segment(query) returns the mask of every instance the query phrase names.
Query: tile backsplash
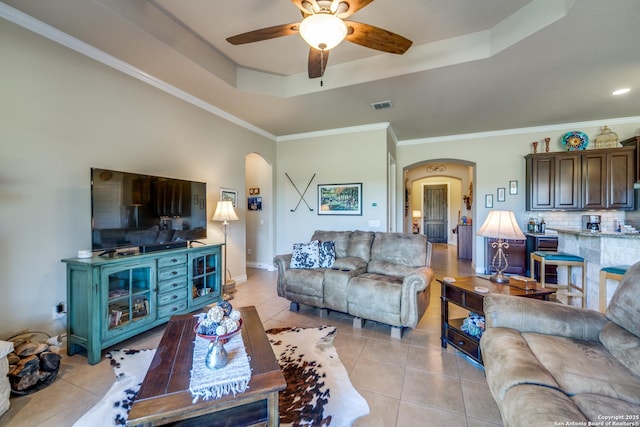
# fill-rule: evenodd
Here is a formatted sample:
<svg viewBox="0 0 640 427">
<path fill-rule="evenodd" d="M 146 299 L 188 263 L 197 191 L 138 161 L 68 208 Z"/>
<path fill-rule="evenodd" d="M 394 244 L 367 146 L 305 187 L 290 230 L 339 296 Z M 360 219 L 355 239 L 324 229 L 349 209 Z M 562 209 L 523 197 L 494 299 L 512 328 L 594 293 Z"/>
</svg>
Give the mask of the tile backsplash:
<svg viewBox="0 0 640 427">
<path fill-rule="evenodd" d="M 542 212 L 536 211 L 530 211 L 524 212 L 524 221 L 525 227 L 529 217 L 538 218 L 544 218 L 547 228 L 551 229 L 555 227 L 569 229 L 578 229 L 582 227 L 582 215 L 601 215 L 601 225 L 602 231 L 614 231 L 614 220 L 619 219 L 624 219 L 626 224 L 640 229 L 640 211 L 614 211 L 604 210 L 602 211 L 581 211 L 577 212 L 561 211 L 546 211 Z"/>
<path fill-rule="evenodd" d="M 636 210 L 634 211 L 626 211 L 625 216 L 625 223 L 634 227 L 637 229 L 640 229 L 640 211 Z"/>
</svg>

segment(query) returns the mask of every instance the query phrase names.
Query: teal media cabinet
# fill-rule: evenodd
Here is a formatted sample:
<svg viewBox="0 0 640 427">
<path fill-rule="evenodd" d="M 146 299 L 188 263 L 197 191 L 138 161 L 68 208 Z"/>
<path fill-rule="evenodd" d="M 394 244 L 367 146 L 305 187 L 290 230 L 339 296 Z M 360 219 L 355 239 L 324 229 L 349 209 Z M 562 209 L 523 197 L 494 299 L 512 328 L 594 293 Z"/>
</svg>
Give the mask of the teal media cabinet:
<svg viewBox="0 0 640 427">
<path fill-rule="evenodd" d="M 171 316 L 197 310 L 204 306 L 221 300 L 222 271 L 221 264 L 221 245 L 208 245 L 203 247 L 179 249 L 123 256 L 62 259 L 67 268 L 67 353 L 72 356 L 82 347 L 86 349 L 89 364 L 97 364 L 101 359 L 101 351 L 106 348 L 168 321 Z"/>
</svg>

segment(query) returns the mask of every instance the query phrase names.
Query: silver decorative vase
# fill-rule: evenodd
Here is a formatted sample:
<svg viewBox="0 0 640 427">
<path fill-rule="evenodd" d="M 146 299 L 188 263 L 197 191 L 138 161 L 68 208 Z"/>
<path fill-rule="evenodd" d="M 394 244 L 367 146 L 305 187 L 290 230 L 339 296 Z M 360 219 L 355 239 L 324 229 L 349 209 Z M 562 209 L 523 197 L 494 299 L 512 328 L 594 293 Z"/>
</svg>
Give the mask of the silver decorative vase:
<svg viewBox="0 0 640 427">
<path fill-rule="evenodd" d="M 221 340 L 217 340 L 209 343 L 208 350 L 207 354 L 205 358 L 205 363 L 208 369 L 219 369 L 223 367 L 227 364 L 228 358 L 228 354 Z"/>
</svg>

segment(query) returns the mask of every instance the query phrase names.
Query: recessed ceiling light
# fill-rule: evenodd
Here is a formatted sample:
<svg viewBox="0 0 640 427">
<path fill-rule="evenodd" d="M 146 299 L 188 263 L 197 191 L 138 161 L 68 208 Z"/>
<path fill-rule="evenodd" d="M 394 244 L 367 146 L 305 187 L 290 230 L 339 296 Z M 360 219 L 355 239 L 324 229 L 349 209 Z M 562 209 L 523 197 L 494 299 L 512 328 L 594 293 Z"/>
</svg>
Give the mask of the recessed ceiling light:
<svg viewBox="0 0 640 427">
<path fill-rule="evenodd" d="M 631 89 L 629 88 L 622 88 L 617 90 L 616 90 L 612 92 L 612 95 L 616 96 L 618 95 L 622 95 L 627 93 L 630 92 Z"/>
</svg>

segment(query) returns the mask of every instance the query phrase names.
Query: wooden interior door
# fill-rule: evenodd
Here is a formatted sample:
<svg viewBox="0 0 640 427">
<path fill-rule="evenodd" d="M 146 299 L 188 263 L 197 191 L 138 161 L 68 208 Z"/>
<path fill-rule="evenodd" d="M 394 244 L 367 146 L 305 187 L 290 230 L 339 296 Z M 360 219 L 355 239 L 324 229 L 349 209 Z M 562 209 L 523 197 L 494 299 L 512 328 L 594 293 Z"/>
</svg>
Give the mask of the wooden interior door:
<svg viewBox="0 0 640 427">
<path fill-rule="evenodd" d="M 424 199 L 423 213 L 424 219 L 423 232 L 427 237 L 428 241 L 435 243 L 448 243 L 448 219 L 447 215 L 448 211 L 447 200 L 447 185 L 426 185 L 424 188 Z"/>
</svg>

